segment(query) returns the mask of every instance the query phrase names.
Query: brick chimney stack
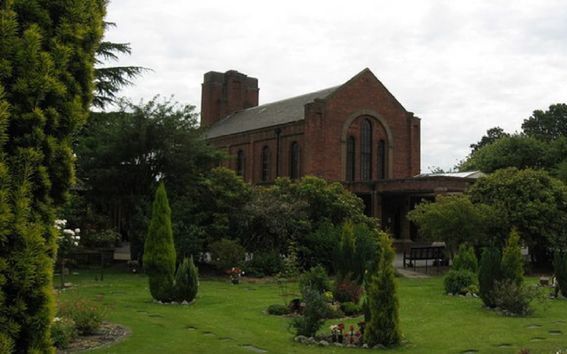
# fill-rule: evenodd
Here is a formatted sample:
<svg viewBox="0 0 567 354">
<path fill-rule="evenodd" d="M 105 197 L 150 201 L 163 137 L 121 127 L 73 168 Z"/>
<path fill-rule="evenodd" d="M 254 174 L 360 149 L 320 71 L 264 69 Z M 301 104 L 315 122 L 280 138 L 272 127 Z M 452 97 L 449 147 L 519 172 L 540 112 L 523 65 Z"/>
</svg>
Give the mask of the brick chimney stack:
<svg viewBox="0 0 567 354">
<path fill-rule="evenodd" d="M 219 120 L 232 113 L 248 108 L 258 106 L 258 99 L 259 95 L 258 80 L 234 70 L 230 70 L 225 73 L 216 72 L 212 71 L 205 74 L 202 86 L 201 119 L 201 126 L 210 126 Z"/>
</svg>

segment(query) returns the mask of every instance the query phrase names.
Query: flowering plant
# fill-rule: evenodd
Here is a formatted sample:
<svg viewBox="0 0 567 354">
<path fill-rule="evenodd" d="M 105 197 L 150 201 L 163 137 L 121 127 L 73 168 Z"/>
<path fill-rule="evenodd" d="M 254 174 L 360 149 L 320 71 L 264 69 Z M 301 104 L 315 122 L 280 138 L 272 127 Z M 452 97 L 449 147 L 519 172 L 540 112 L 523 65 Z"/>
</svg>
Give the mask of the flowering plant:
<svg viewBox="0 0 567 354">
<path fill-rule="evenodd" d="M 58 254 L 60 262 L 60 286 L 62 290 L 65 284 L 64 280 L 65 264 L 66 257 L 71 253 L 71 251 L 79 245 L 80 237 L 80 228 L 73 229 L 65 228 L 68 220 L 60 219 L 56 219 L 55 222 L 54 227 L 58 230 L 59 234 L 57 241 L 58 245 Z"/>
<path fill-rule="evenodd" d="M 240 268 L 236 267 L 232 267 L 232 268 L 227 271 L 227 272 L 230 276 L 231 280 L 234 284 L 238 284 L 240 280 L 240 277 L 245 274 L 244 273 Z"/>
</svg>

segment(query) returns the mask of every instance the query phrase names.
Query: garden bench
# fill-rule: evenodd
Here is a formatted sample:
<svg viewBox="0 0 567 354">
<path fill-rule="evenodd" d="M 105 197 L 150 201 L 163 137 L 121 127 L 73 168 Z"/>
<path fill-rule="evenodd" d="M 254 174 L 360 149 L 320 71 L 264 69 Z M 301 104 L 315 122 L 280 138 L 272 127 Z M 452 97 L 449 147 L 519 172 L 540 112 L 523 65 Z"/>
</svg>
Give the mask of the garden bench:
<svg viewBox="0 0 567 354">
<path fill-rule="evenodd" d="M 409 250 L 404 251 L 403 258 L 403 267 L 406 268 L 406 266 L 413 267 L 414 270 L 416 270 L 416 261 L 424 260 L 426 273 L 428 269 L 428 263 L 431 259 L 433 261 L 433 265 L 436 265 L 438 270 L 442 262 L 445 258 L 445 245 L 414 245 L 409 248 Z"/>
</svg>

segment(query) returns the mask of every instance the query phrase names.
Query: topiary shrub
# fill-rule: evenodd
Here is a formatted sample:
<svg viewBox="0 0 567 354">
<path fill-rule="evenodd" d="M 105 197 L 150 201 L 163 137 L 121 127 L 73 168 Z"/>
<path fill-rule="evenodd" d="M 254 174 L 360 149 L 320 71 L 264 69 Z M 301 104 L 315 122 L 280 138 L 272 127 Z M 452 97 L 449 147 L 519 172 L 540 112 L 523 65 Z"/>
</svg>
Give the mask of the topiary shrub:
<svg viewBox="0 0 567 354">
<path fill-rule="evenodd" d="M 54 345 L 59 349 L 63 349 L 67 348 L 71 341 L 77 337 L 77 331 L 75 323 L 72 319 L 64 317 L 55 318 L 53 325 L 51 327 L 51 335 Z M 0 351 L 1 354 L 5 352 Z"/>
<path fill-rule="evenodd" d="M 220 240 L 212 243 L 209 247 L 211 254 L 213 264 L 218 270 L 225 271 L 234 267 L 240 267 L 244 261 L 245 255 L 245 250 L 237 241 L 233 240 L 225 239 Z"/>
<path fill-rule="evenodd" d="M 312 289 L 322 294 L 331 288 L 329 279 L 325 270 L 321 265 L 313 267 L 308 271 L 301 275 L 299 279 L 299 286 L 301 291 L 306 288 Z"/>
<path fill-rule="evenodd" d="M 501 274 L 503 280 L 510 280 L 519 286 L 523 283 L 524 277 L 524 272 L 523 257 L 521 253 L 520 242 L 520 237 L 516 229 L 513 229 L 510 234 L 505 247 L 503 251 L 501 265 Z"/>
<path fill-rule="evenodd" d="M 354 316 L 358 315 L 363 312 L 362 311 L 362 307 L 352 302 L 345 302 L 340 305 L 340 308 L 343 313 L 348 316 Z"/>
<path fill-rule="evenodd" d="M 567 297 L 567 253 L 565 252 L 558 251 L 555 252 L 554 257 L 553 265 L 556 279 L 559 288 L 563 296 Z"/>
<path fill-rule="evenodd" d="M 304 297 L 305 307 L 303 312 L 303 316 L 294 318 L 289 325 L 295 329 L 297 335 L 301 335 L 309 337 L 314 336 L 324 323 L 324 319 L 328 312 L 328 305 L 324 300 L 321 293 L 312 289 L 306 288 L 304 292 Z"/>
<path fill-rule="evenodd" d="M 156 191 L 152 209 L 152 217 L 149 226 L 147 238 L 145 239 L 143 262 L 144 268 L 149 278 L 150 293 L 154 299 L 165 302 L 171 301 L 173 297 L 173 289 L 176 260 L 176 254 L 174 246 L 171 222 L 171 212 L 164 184 L 161 182 Z"/>
<path fill-rule="evenodd" d="M 466 244 L 462 244 L 459 248 L 457 255 L 453 259 L 452 270 L 467 270 L 475 274 L 478 270 L 478 261 L 475 254 L 474 249 L 472 246 Z"/>
<path fill-rule="evenodd" d="M 387 234 L 383 233 L 379 238 L 377 257 L 374 267 L 366 282 L 366 296 L 370 317 L 364 335 L 364 341 L 368 346 L 372 347 L 379 344 L 387 346 L 391 346 L 399 344 L 401 339 L 401 334 L 399 326 L 399 305 L 395 280 L 395 274 L 393 262 L 395 255 L 395 251 L 393 250 L 391 240 Z"/>
<path fill-rule="evenodd" d="M 444 279 L 444 284 L 445 292 L 449 294 L 466 294 L 475 283 L 476 281 L 476 274 L 466 269 L 460 270 L 450 270 L 446 275 Z"/>
<path fill-rule="evenodd" d="M 479 282 L 479 295 L 485 305 L 492 308 L 497 306 L 493 291 L 497 281 L 501 281 L 501 257 L 499 249 L 491 246 L 483 250 L 480 261 L 478 278 Z"/>
<path fill-rule="evenodd" d="M 274 305 L 270 305 L 267 309 L 268 314 L 281 316 L 282 315 L 286 315 L 290 313 L 290 310 L 288 306 L 285 306 L 281 304 L 272 304 Z"/>
<path fill-rule="evenodd" d="M 181 302 L 185 301 L 190 302 L 196 297 L 198 290 L 199 283 L 198 276 L 198 270 L 195 266 L 192 258 L 184 258 L 183 262 L 179 266 L 177 270 L 175 278 L 174 293 L 174 301 Z"/>
</svg>

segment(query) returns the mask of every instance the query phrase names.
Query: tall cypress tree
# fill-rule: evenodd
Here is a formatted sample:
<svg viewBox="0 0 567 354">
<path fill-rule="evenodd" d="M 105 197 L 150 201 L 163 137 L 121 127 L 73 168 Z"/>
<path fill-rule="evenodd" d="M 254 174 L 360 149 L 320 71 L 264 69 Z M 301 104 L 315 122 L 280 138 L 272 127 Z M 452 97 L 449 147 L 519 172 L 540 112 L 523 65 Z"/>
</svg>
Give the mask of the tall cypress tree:
<svg viewBox="0 0 567 354">
<path fill-rule="evenodd" d="M 149 285 L 151 294 L 154 299 L 161 301 L 171 301 L 174 295 L 173 290 L 176 260 L 176 254 L 174 246 L 171 218 L 171 212 L 164 184 L 160 183 L 159 187 L 157 188 L 152 209 L 152 215 L 144 248 L 144 257 L 143 255 L 144 268 L 149 277 Z"/>
<path fill-rule="evenodd" d="M 0 193 L 8 196 L 3 201 L 0 196 L 0 214 L 10 216 L 10 223 L 0 222 L 0 295 L 0 303 L 0 331 L 14 346 L 15 353 L 39 352 L 44 353 L 52 352 L 49 330 L 53 315 L 52 286 L 52 271 L 56 249 L 56 233 L 53 227 L 56 210 L 65 200 L 74 176 L 71 137 L 86 119 L 92 99 L 95 52 L 102 38 L 106 0 L 67 1 L 63 0 L 4 0 L 0 5 L 0 86 L 4 91 L 9 115 L 4 138 L 3 165 L 0 178 L 4 178 Z"/>
</svg>

